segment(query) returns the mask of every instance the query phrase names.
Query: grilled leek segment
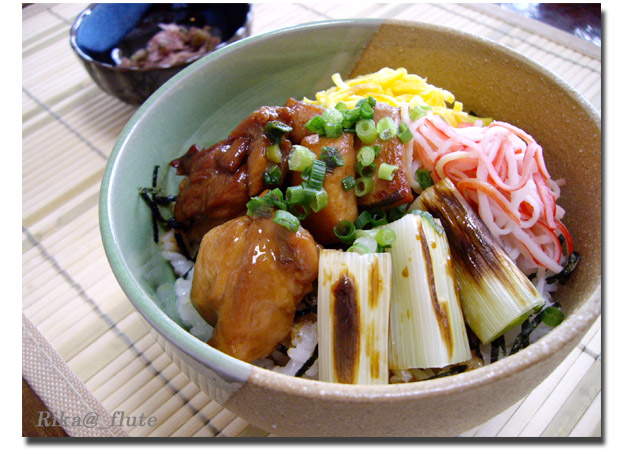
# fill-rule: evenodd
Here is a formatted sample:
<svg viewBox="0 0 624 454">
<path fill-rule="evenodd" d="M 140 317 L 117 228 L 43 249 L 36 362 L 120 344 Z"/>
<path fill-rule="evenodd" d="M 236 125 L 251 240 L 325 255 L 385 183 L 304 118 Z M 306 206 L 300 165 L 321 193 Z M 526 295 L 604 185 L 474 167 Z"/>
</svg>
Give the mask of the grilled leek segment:
<svg viewBox="0 0 624 454">
<path fill-rule="evenodd" d="M 389 253 L 371 253 L 363 254 L 326 249 L 321 251 L 319 261 L 319 274 L 317 306 L 318 320 L 318 341 L 319 379 L 323 381 L 352 384 L 388 384 L 388 333 L 391 280 L 391 259 Z"/>
<path fill-rule="evenodd" d="M 483 343 L 489 343 L 511 328 L 521 323 L 532 313 L 544 305 L 545 301 L 543 297 L 502 248 L 496 242 L 485 225 L 447 177 L 424 191 L 409 208 L 426 211 L 441 221 L 448 239 L 461 297 L 461 302 L 466 322 Z"/>
<path fill-rule="evenodd" d="M 441 368 L 448 365 L 466 361 L 471 358 L 471 353 L 458 294 L 447 240 L 441 225 L 430 216 L 412 214 L 408 214 L 400 219 L 383 227 L 394 231 L 396 238 L 390 250 L 392 261 L 392 295 L 390 315 L 390 346 L 389 365 L 391 369 L 432 368 Z"/>
</svg>

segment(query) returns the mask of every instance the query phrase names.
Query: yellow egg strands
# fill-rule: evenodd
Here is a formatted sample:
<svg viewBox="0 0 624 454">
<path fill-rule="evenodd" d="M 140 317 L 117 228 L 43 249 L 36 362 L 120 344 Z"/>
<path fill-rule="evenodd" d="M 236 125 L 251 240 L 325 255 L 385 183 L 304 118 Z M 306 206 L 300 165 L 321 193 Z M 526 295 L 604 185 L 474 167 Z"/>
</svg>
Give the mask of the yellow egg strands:
<svg viewBox="0 0 624 454">
<path fill-rule="evenodd" d="M 371 96 L 377 100 L 399 108 L 406 103 L 409 107 L 426 106 L 431 107 L 433 113 L 441 116 L 452 126 L 465 122 L 473 123 L 477 120 L 481 120 L 485 126 L 493 120 L 486 118 L 478 118 L 463 111 L 463 106 L 461 102 L 457 101 L 451 92 L 434 86 L 418 75 L 409 74 L 405 68 L 392 69 L 387 67 L 376 72 L 344 81 L 339 73 L 332 75 L 332 80 L 335 86 L 315 94 L 315 100 L 303 99 L 307 102 L 325 107 L 333 107 L 340 102 L 345 103 L 348 108 L 354 108 L 361 98 Z"/>
</svg>

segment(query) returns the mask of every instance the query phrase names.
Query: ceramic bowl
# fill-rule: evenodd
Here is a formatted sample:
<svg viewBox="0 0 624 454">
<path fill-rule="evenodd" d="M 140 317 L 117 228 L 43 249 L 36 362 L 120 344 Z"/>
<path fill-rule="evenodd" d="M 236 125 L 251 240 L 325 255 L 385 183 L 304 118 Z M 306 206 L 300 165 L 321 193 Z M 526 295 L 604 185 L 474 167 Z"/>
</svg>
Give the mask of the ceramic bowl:
<svg viewBox="0 0 624 454">
<path fill-rule="evenodd" d="M 159 24 L 195 25 L 201 27 L 208 24 L 214 29 L 220 30 L 222 41 L 215 49 L 218 49 L 249 35 L 251 22 L 251 6 L 245 3 L 223 4 L 92 4 L 78 15 L 70 31 L 70 44 L 91 77 L 104 91 L 129 104 L 138 105 L 145 101 L 153 92 L 174 75 L 204 55 L 195 56 L 183 62 L 173 65 L 145 68 L 126 68 L 118 66 L 120 55 L 130 56 L 136 51 L 145 47 L 152 36 L 159 31 Z"/>
<path fill-rule="evenodd" d="M 314 23 L 247 38 L 207 56 L 172 78 L 141 106 L 119 138 L 106 169 L 101 190 L 101 230 L 106 253 L 119 283 L 169 356 L 211 398 L 249 422 L 272 433 L 290 436 L 368 436 L 429 437 L 457 435 L 486 421 L 515 404 L 545 379 L 567 357 L 601 312 L 601 127 L 599 114 L 570 86 L 536 63 L 503 46 L 484 39 L 437 26 L 397 21 L 365 19 Z M 572 278 L 556 296 L 567 316 L 564 322 L 524 350 L 474 371 L 423 382 L 392 385 L 350 385 L 325 383 L 282 375 L 239 361 L 207 346 L 184 330 L 168 313 L 156 293 L 158 283 L 173 282 L 174 276 L 152 242 L 150 215 L 136 188 L 150 185 L 153 165 L 165 166 L 172 158 L 180 156 L 193 144 L 212 144 L 226 136 L 248 113 L 262 105 L 281 105 L 290 97 L 301 98 L 331 86 L 331 74 L 338 72 L 347 77 L 373 72 L 385 67 L 402 67 L 455 94 L 467 110 L 509 122 L 529 132 L 543 146 L 550 174 L 567 180 L 560 202 L 567 211 L 566 222 L 583 257 Z M 175 193 L 178 180 L 170 176 L 167 188 Z"/>
</svg>

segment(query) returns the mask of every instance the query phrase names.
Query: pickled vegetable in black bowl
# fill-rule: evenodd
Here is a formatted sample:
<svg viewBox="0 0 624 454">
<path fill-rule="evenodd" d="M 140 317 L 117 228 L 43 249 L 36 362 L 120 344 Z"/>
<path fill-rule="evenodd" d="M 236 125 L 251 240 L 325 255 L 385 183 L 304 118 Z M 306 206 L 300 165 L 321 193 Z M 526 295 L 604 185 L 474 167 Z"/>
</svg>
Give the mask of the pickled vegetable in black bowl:
<svg viewBox="0 0 624 454">
<path fill-rule="evenodd" d="M 165 82 L 183 68 L 210 52 L 249 35 L 250 4 L 182 4 L 92 4 L 78 16 L 71 30 L 70 43 L 92 78 L 103 90 L 127 103 L 136 105 L 140 104 Z"/>
</svg>

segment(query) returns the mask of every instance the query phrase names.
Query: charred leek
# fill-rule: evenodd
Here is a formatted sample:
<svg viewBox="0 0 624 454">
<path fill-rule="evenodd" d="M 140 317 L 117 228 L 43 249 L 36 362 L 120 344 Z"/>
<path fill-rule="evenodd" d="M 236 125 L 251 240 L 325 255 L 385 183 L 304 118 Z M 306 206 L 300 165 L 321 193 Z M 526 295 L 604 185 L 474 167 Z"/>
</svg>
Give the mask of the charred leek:
<svg viewBox="0 0 624 454">
<path fill-rule="evenodd" d="M 396 239 L 390 250 L 392 259 L 392 298 L 390 316 L 390 346 L 389 365 L 391 369 L 426 368 L 440 368 L 448 365 L 466 361 L 472 358 L 450 258 L 448 242 L 440 225 L 432 217 L 408 214 L 384 227 L 395 231 Z"/>
<path fill-rule="evenodd" d="M 440 219 L 449 241 L 457 281 L 460 291 L 462 307 L 467 323 L 483 343 L 489 343 L 511 328 L 520 324 L 532 313 L 539 309 L 546 302 L 529 280 L 518 268 L 512 260 L 493 238 L 484 224 L 449 179 L 444 179 L 423 191 L 411 207 L 429 212 L 436 218 Z"/>
<path fill-rule="evenodd" d="M 319 379 L 323 381 L 353 384 L 388 384 L 388 332 L 391 277 L 391 259 L 389 253 L 378 253 L 362 254 L 325 249 L 321 251 L 319 262 L 318 304 L 318 331 Z"/>
</svg>

